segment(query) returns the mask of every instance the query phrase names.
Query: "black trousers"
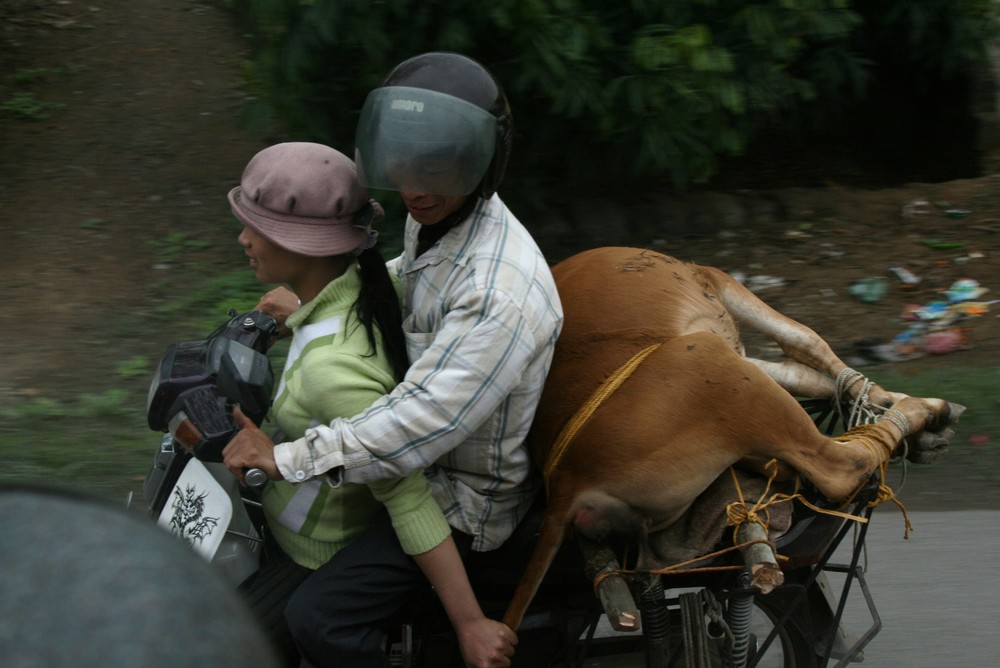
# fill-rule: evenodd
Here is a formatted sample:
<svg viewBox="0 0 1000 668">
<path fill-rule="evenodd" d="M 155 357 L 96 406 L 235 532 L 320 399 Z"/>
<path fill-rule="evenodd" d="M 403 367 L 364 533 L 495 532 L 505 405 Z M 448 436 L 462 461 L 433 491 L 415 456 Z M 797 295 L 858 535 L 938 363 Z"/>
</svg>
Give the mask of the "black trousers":
<svg viewBox="0 0 1000 668">
<path fill-rule="evenodd" d="M 427 582 L 413 559 L 402 550 L 388 514 L 382 510 L 364 534 L 307 577 L 293 592 L 285 610 L 288 627 L 306 663 L 321 668 L 329 667 L 372 668 L 390 666 L 382 648 L 383 628 Z M 471 551 L 471 537 L 453 530 L 453 537 L 463 560 Z"/>
<path fill-rule="evenodd" d="M 268 544 L 266 548 L 267 557 L 261 569 L 239 587 L 239 591 L 259 622 L 282 661 L 282 665 L 291 668 L 296 668 L 300 662 L 300 656 L 285 621 L 284 614 L 287 603 L 292 594 L 305 579 L 311 574 L 312 570 L 298 565 L 280 550 L 276 544 Z"/>
</svg>

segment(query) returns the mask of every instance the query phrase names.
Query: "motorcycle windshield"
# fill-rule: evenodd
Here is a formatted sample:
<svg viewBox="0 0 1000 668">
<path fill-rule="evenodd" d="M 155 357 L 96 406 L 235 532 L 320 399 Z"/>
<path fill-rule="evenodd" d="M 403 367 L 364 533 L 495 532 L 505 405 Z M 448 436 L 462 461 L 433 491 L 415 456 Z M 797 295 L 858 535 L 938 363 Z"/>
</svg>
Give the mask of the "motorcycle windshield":
<svg viewBox="0 0 1000 668">
<path fill-rule="evenodd" d="M 480 182 L 493 157 L 497 131 L 497 118 L 477 106 L 452 96 L 429 90 L 406 87 L 385 87 L 374 90 L 367 98 L 358 124 L 355 156 L 361 183 L 372 189 L 418 192 L 454 196 L 471 194 Z"/>
</svg>

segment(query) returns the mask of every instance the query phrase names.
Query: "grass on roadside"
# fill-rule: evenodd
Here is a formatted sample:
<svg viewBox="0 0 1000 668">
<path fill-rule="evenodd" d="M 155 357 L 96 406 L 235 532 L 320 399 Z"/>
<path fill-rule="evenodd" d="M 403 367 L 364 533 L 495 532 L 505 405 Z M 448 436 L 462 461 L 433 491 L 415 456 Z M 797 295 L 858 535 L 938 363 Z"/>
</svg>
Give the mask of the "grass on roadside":
<svg viewBox="0 0 1000 668">
<path fill-rule="evenodd" d="M 33 85 L 43 83 L 57 77 L 64 77 L 74 74 L 80 70 L 80 66 L 68 65 L 63 67 L 50 68 L 46 67 L 22 68 L 5 77 L 6 81 L 21 89 L 10 97 L 0 101 L 0 116 L 23 121 L 39 121 L 47 119 L 50 111 L 65 108 L 65 104 L 46 102 L 36 97 L 35 93 L 24 89 Z"/>
<path fill-rule="evenodd" d="M 0 479 L 33 480 L 45 484 L 71 487 L 114 500 L 123 501 L 129 488 L 152 459 L 155 437 L 145 424 L 143 389 L 135 379 L 120 387 L 108 389 L 96 394 L 81 394 L 74 401 L 62 402 L 44 397 L 35 397 L 0 409 L 0 461 L 4 462 Z"/>
<path fill-rule="evenodd" d="M 957 435 L 974 436 L 978 434 L 993 435 L 1000 433 L 1000 367 L 986 365 L 974 367 L 957 366 L 909 373 L 904 363 L 897 368 L 891 367 L 882 370 L 871 376 L 879 384 L 892 390 L 906 393 L 912 396 L 939 397 L 963 405 L 968 409 L 962 417 L 956 430 Z"/>
<path fill-rule="evenodd" d="M 30 93 L 20 93 L 0 103 L 0 115 L 18 120 L 35 121 L 46 120 L 49 116 L 49 110 L 64 108 L 63 104 L 50 103 L 40 100 Z"/>
<path fill-rule="evenodd" d="M 0 408 L 0 479 L 30 480 L 80 489 L 113 501 L 123 501 L 130 490 L 138 494 L 161 436 L 148 428 L 145 412 L 150 379 L 159 359 L 150 359 L 148 352 L 110 347 L 124 357 L 109 360 L 109 370 L 79 395 L 68 394 L 62 388 L 12 401 Z M 176 341 L 203 339 L 227 319 L 229 310 L 251 310 L 263 290 L 251 272 L 243 268 L 220 272 L 186 265 L 181 273 L 190 278 L 181 289 L 173 279 L 150 291 L 162 293 L 162 301 L 151 317 L 133 318 L 123 315 L 128 336 L 114 336 L 110 330 L 102 333 L 118 345 L 123 340 L 147 343 L 167 331 L 177 332 Z M 177 256 L 194 247 L 187 238 L 174 236 L 159 242 L 162 249 L 178 249 Z M 276 374 L 281 371 L 280 361 L 273 361 Z M 275 357 L 281 355 L 281 348 L 276 348 Z"/>
</svg>

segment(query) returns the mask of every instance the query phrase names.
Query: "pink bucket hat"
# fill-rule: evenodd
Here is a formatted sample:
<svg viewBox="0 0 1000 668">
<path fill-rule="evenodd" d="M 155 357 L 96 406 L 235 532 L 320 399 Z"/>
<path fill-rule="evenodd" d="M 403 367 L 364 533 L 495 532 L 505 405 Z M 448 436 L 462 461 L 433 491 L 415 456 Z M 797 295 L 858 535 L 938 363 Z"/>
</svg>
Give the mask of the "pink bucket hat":
<svg viewBox="0 0 1000 668">
<path fill-rule="evenodd" d="M 228 197 L 233 213 L 239 221 L 283 248 L 307 256 L 329 256 L 362 251 L 374 245 L 378 233 L 371 228 L 385 216 L 381 206 L 369 197 L 367 189 L 360 185 L 354 164 L 349 158 L 332 148 L 320 144 L 304 142 L 289 142 L 275 145 L 258 152 L 247 165 L 242 175 L 241 184 L 230 191 Z"/>
</svg>

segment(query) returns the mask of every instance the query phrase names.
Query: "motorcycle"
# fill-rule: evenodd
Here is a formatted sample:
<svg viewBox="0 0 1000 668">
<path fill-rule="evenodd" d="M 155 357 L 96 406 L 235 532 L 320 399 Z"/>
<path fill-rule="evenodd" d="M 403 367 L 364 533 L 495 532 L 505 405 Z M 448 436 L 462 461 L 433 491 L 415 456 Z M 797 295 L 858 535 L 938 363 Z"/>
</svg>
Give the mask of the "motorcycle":
<svg viewBox="0 0 1000 668">
<path fill-rule="evenodd" d="M 277 322 L 264 312 L 230 313 L 228 321 L 204 339 L 171 344 L 163 356 L 152 379 L 147 400 L 147 422 L 152 430 L 164 432 L 142 490 L 149 512 L 159 525 L 186 541 L 200 555 L 219 566 L 225 576 L 237 585 L 257 570 L 263 541 L 259 520 L 250 516 L 256 502 L 249 492 L 243 492 L 234 476 L 222 465 L 222 450 L 238 430 L 232 414 L 235 405 L 259 426 L 270 406 L 274 375 L 267 352 L 277 331 Z M 251 488 L 262 486 L 267 479 L 262 470 L 247 470 L 246 479 Z"/>
<path fill-rule="evenodd" d="M 811 503 L 795 507 L 791 528 L 775 542 L 785 582 L 766 595 L 751 585 L 748 571 L 737 550 L 725 551 L 686 570 L 643 572 L 617 566 L 617 552 L 602 564 L 587 563 L 571 540 L 564 545 L 521 624 L 515 666 L 560 666 L 733 667 L 826 668 L 863 660 L 863 649 L 881 629 L 881 622 L 866 582 L 862 560 L 868 523 L 879 485 L 877 475 L 855 497 L 846 515 L 827 513 L 817 492 L 804 491 Z M 278 329 L 275 320 L 263 312 L 231 313 L 225 323 L 204 339 L 169 345 L 152 379 L 146 405 L 149 428 L 163 433 L 142 489 L 149 514 L 164 529 L 182 538 L 236 587 L 255 574 L 269 556 L 267 527 L 258 500 L 258 488 L 267 482 L 263 471 L 247 470 L 245 487 L 223 466 L 221 451 L 237 430 L 231 413 L 236 405 L 259 426 L 267 416 L 275 377 L 267 353 Z M 391 665 L 411 668 L 462 665 L 458 644 L 443 610 L 429 585 L 386 630 L 385 649 Z M 467 565 L 473 587 L 487 616 L 501 619 L 536 539 L 544 507 L 539 502 L 503 547 L 492 552 L 474 554 Z M 611 572 L 627 583 L 627 599 L 635 604 L 635 624 L 623 625 L 606 612 L 593 583 Z M 861 589 L 872 623 L 859 638 L 841 630 L 848 598 L 855 584 Z M 833 433 L 841 414 L 831 401 L 803 400 L 803 405 L 827 433 Z M 847 548 L 847 564 L 833 557 Z M 732 546 L 731 537 L 718 547 Z"/>
</svg>

